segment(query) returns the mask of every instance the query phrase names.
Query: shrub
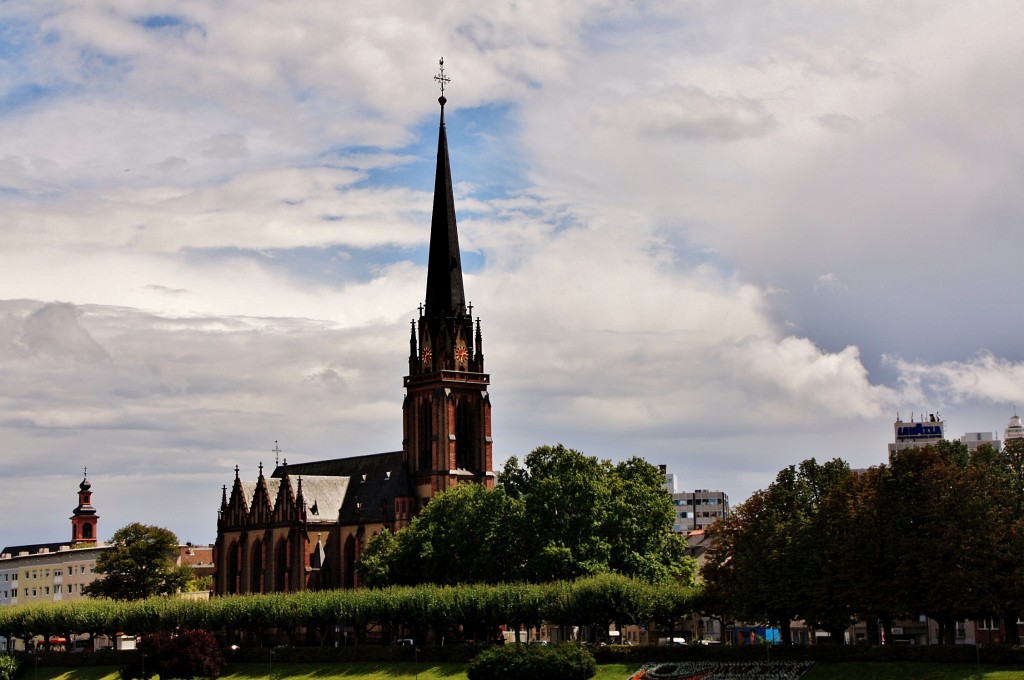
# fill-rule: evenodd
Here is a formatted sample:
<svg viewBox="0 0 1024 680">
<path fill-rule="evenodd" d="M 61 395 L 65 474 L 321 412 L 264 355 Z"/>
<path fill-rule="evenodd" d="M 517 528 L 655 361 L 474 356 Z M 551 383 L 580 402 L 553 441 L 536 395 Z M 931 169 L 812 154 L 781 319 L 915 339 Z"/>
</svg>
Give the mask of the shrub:
<svg viewBox="0 0 1024 680">
<path fill-rule="evenodd" d="M 552 647 L 535 645 L 504 645 L 491 648 L 478 655 L 470 664 L 467 670 L 468 680 L 518 680 L 523 677 L 533 680 L 586 680 L 596 675 L 596 663 L 593 656 L 585 649 L 577 645 L 570 643 Z"/>
<path fill-rule="evenodd" d="M 18 661 L 12 654 L 0 654 L 0 680 L 13 680 L 18 670 Z"/>
<path fill-rule="evenodd" d="M 213 635 L 203 630 L 186 630 L 176 634 L 162 632 L 144 636 L 141 641 L 136 658 L 121 669 L 122 680 L 144 679 L 158 674 L 161 678 L 178 678 L 182 679 L 201 678 L 218 678 L 223 670 L 225 663 L 222 653 Z"/>
</svg>

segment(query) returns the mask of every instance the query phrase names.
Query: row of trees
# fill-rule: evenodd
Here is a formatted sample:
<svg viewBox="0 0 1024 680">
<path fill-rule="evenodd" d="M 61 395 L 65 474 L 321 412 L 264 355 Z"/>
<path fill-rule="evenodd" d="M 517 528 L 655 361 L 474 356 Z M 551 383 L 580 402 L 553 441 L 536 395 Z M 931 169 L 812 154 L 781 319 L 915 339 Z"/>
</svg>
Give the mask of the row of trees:
<svg viewBox="0 0 1024 680">
<path fill-rule="evenodd" d="M 380 626 L 393 639 L 409 634 L 420 639 L 430 630 L 435 640 L 459 638 L 486 639 L 501 625 L 529 628 L 545 623 L 607 631 L 610 624 L 654 624 L 671 631 L 696 608 L 697 589 L 666 583 L 654 584 L 609 573 L 572 582 L 537 584 L 468 585 L 453 587 L 427 585 L 360 590 L 311 591 L 288 594 L 251 595 L 199 600 L 159 597 L 133 602 L 104 599 L 86 599 L 0 609 L 0 635 L 26 640 L 39 636 L 92 635 L 137 634 L 194 629 L 221 632 L 229 639 L 259 639 L 270 629 L 292 636 L 301 629 L 322 645 L 332 640 L 337 626 L 350 629 L 358 642 L 366 642 L 368 631 Z"/>
<path fill-rule="evenodd" d="M 839 458 L 820 465 L 814 459 L 783 469 L 768 488 L 758 492 L 710 529 L 712 543 L 703 572 L 705 581 L 704 608 L 736 619 L 770 622 L 780 626 L 784 643 L 790 641 L 789 621 L 801 619 L 832 633 L 832 640 L 843 641 L 842 631 L 856 619 L 867 621 L 868 643 L 878 644 L 880 627 L 891 640 L 893 620 L 925 614 L 939 623 L 942 642 L 953 643 L 956 620 L 1002 617 L 1010 644 L 1019 644 L 1016 621 L 1024 612 L 1024 441 L 1008 441 L 1001 452 L 985 446 L 972 453 L 958 441 L 896 452 L 887 464 L 856 472 Z"/>
<path fill-rule="evenodd" d="M 670 496 L 664 491 L 664 472 L 637 457 L 614 465 L 560 445 L 540 447 L 526 456 L 523 467 L 515 457 L 508 460 L 493 490 L 479 485 L 460 485 L 435 497 L 408 527 L 394 534 L 384 532 L 373 539 L 363 553 L 359 564 L 361 583 L 373 587 L 392 585 L 527 582 L 540 583 L 605 573 L 616 573 L 653 582 L 674 581 L 688 586 L 693 580 L 696 561 L 686 556 L 685 537 L 671 533 L 675 513 Z"/>
</svg>

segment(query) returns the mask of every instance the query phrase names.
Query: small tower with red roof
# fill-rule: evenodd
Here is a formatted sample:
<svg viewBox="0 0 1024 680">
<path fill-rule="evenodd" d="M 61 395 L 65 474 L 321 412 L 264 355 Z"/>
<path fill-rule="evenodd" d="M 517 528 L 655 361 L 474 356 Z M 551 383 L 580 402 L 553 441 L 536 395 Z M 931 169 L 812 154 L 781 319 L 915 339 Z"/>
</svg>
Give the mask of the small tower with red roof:
<svg viewBox="0 0 1024 680">
<path fill-rule="evenodd" d="M 70 519 L 72 524 L 72 544 L 81 543 L 97 544 L 98 521 L 99 517 L 91 501 L 91 485 L 87 478 L 87 467 L 84 474 L 78 494 L 78 506 L 73 510 L 73 514 Z"/>
</svg>

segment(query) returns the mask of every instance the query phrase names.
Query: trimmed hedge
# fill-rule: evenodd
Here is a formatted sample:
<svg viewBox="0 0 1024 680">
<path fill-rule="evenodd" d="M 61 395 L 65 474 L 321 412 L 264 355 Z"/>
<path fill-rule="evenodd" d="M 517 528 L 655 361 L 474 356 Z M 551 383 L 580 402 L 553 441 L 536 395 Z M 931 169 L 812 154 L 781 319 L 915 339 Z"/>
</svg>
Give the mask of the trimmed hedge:
<svg viewBox="0 0 1024 680">
<path fill-rule="evenodd" d="M 375 626 L 383 630 L 386 637 L 395 638 L 401 630 L 414 631 L 412 638 L 441 640 L 446 631 L 461 629 L 468 639 L 485 640 L 501 625 L 532 626 L 547 621 L 562 625 L 585 627 L 679 619 L 694 611 L 698 589 L 671 584 L 651 584 L 606 573 L 576 581 L 536 584 L 395 587 L 377 590 L 342 590 L 219 597 L 204 602 L 167 597 L 130 602 L 90 599 L 0 608 L 0 635 L 17 639 L 74 633 L 135 635 L 185 629 L 200 629 L 218 633 L 229 643 L 242 639 L 271 644 L 333 644 L 338 627 L 351 631 L 350 642 L 365 643 L 368 630 Z M 293 634 L 300 630 L 306 631 L 302 640 Z M 277 631 L 275 639 L 265 636 L 271 630 Z"/>
<path fill-rule="evenodd" d="M 482 652 L 471 662 L 467 670 L 468 680 L 519 680 L 525 678 L 532 680 L 587 680 L 596 674 L 596 663 L 593 656 L 584 648 L 576 644 L 568 643 L 556 646 L 536 645 L 514 645 L 497 646 Z"/>
</svg>

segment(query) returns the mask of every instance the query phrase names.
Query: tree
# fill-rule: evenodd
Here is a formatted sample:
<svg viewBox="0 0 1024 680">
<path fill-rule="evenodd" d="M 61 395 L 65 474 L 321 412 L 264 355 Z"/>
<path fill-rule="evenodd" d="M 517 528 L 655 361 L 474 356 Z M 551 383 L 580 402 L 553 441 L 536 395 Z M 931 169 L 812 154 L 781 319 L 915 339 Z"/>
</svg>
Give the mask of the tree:
<svg viewBox="0 0 1024 680">
<path fill-rule="evenodd" d="M 186 566 L 176 567 L 174 558 L 178 550 L 178 539 L 174 533 L 164 528 L 136 523 L 132 523 L 116 531 L 111 540 L 108 549 L 103 551 L 97 559 L 96 572 L 102 575 L 82 590 L 87 595 L 93 597 L 105 597 L 118 600 L 136 600 L 158 595 L 174 593 L 184 589 L 194 576 L 193 570 Z"/>
<path fill-rule="evenodd" d="M 501 488 L 490 490 L 479 484 L 461 484 L 434 497 L 409 526 L 394 534 L 383 532 L 372 539 L 363 553 L 358 566 L 361 582 L 370 587 L 427 583 L 450 585 L 461 583 L 495 583 L 524 580 L 522 569 L 524 561 L 522 524 L 523 502 L 508 496 Z"/>
<path fill-rule="evenodd" d="M 822 510 L 833 491 L 848 482 L 851 474 L 847 463 L 838 459 L 819 465 L 813 458 L 780 471 L 767 490 L 758 491 L 731 513 L 730 517 L 717 522 L 708 530 L 711 541 L 703 570 L 709 606 L 725 616 L 780 625 L 782 643 L 791 643 L 790 621 L 798 617 L 807 619 L 836 634 L 850 621 L 851 610 L 829 576 L 838 547 L 834 545 L 837 522 L 833 514 Z"/>
<path fill-rule="evenodd" d="M 1005 519 L 1005 532 L 1002 538 L 1005 551 L 998 567 L 998 578 L 1001 585 L 1003 627 L 1006 635 L 1005 643 L 1012 645 L 1020 645 L 1021 641 L 1016 622 L 1024 615 L 1024 439 L 1010 439 L 1005 442 L 1001 452 L 1009 503 Z"/>
<path fill-rule="evenodd" d="M 900 451 L 892 457 L 882 484 L 879 506 L 888 519 L 884 528 L 894 568 L 886 584 L 895 594 L 900 611 L 913 615 L 924 613 L 939 623 L 941 641 L 951 645 L 955 639 L 955 621 L 996 614 L 1001 608 L 997 590 L 999 586 L 996 569 L 1004 550 L 1008 485 L 998 457 L 987 446 L 973 454 L 962 443 L 942 441 L 934 445 Z"/>
<path fill-rule="evenodd" d="M 616 465 L 558 445 L 540 447 L 527 455 L 521 469 L 516 458 L 510 458 L 498 480 L 509 495 L 523 498 L 525 505 L 524 527 L 527 538 L 527 574 L 531 581 L 540 582 L 612 572 L 653 581 L 674 578 L 687 584 L 692 581 L 696 563 L 685 555 L 684 539 L 671 533 L 674 513 L 670 495 L 663 488 L 664 476 L 657 467 L 635 457 Z"/>
<path fill-rule="evenodd" d="M 160 678 L 178 678 L 182 679 L 203 678 L 215 679 L 219 677 L 225 666 L 223 655 L 214 635 L 204 630 L 183 630 L 176 633 L 164 631 L 143 636 L 139 648 L 139 652 L 132 662 L 122 667 L 120 675 L 123 680 L 146 679 L 158 674 Z"/>
<path fill-rule="evenodd" d="M 409 526 L 394 534 L 382 533 L 370 541 L 358 564 L 361 581 L 368 586 L 471 583 L 546 582 L 611 572 L 652 581 L 673 579 L 687 586 L 692 583 L 696 562 L 685 555 L 685 539 L 670 532 L 675 513 L 659 469 L 636 457 L 615 465 L 560 446 L 542 446 L 528 455 L 522 468 L 515 457 L 510 458 L 492 491 L 480 485 L 462 484 L 435 496 Z"/>
</svg>

